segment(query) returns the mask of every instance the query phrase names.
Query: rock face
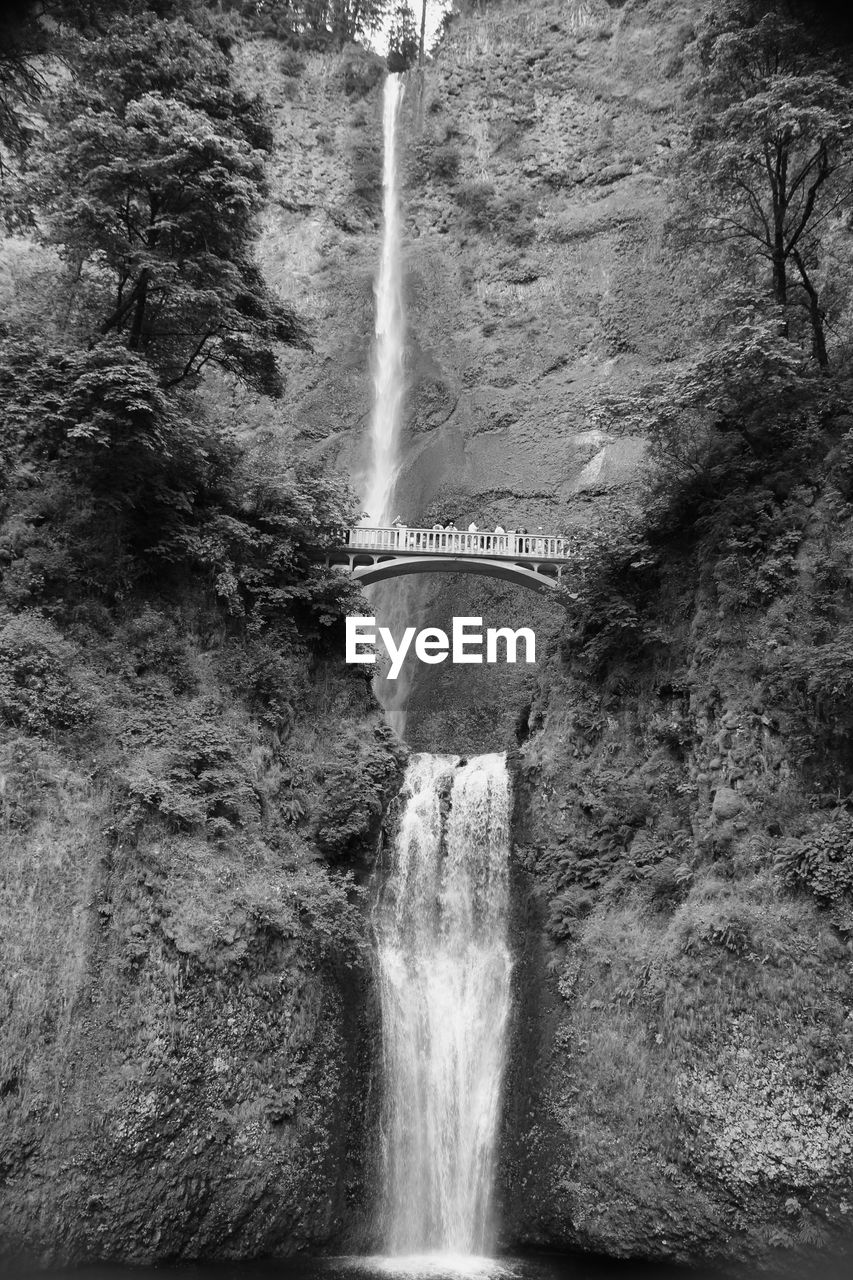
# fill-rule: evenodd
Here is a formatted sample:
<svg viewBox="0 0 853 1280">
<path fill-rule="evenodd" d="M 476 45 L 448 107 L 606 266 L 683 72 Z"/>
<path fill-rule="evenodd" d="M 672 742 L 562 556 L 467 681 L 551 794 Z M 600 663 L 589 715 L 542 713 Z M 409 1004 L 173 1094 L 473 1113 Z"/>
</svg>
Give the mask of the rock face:
<svg viewBox="0 0 853 1280">
<path fill-rule="evenodd" d="M 795 811 L 805 829 L 812 799 L 780 797 L 792 770 L 780 725 L 757 708 L 741 634 L 721 627 L 712 595 L 685 578 L 673 591 L 678 656 L 641 663 L 627 650 L 611 668 L 606 686 L 561 656 L 567 617 L 549 599 L 480 578 L 407 580 L 394 595 L 409 624 L 448 626 L 451 615 L 482 616 L 486 625 L 534 625 L 540 640 L 538 668 L 414 668 L 406 688 L 409 742 L 415 748 L 463 752 L 510 747 L 516 769 L 516 938 L 519 957 L 515 1043 L 507 1100 L 502 1182 L 504 1243 L 685 1260 L 790 1259 L 845 1241 L 853 1197 L 848 936 L 813 898 L 786 896 L 774 867 L 774 840 Z M 405 129 L 409 391 L 399 505 L 406 521 L 537 527 L 586 535 L 615 497 L 629 500 L 643 461 L 643 441 L 622 433 L 608 403 L 648 382 L 664 385 L 698 348 L 704 321 L 689 267 L 666 234 L 672 146 L 678 140 L 683 54 L 704 0 L 505 4 L 464 5 L 423 81 L 409 77 Z M 318 326 L 315 353 L 289 358 L 292 423 L 299 449 L 360 475 L 370 390 L 371 287 L 379 241 L 379 107 L 377 69 L 367 55 L 306 59 L 276 79 L 276 50 L 257 43 L 244 49 L 244 75 L 274 95 L 283 160 L 261 247 L 267 268 Z"/>
<path fill-rule="evenodd" d="M 591 693 L 587 680 L 555 659 L 542 701 L 533 705 L 534 730 L 516 755 L 516 825 L 518 944 L 517 1030 L 502 1164 L 506 1239 L 538 1246 L 571 1245 L 609 1254 L 700 1261 L 760 1260 L 795 1270 L 819 1248 L 849 1249 L 853 1184 L 850 908 L 839 888 L 817 897 L 785 891 L 785 868 L 804 860 L 849 857 L 850 820 L 843 808 L 814 813 L 819 800 L 790 782 L 790 746 L 755 701 L 732 635 L 720 644 L 715 664 L 704 668 L 683 635 L 665 665 L 618 662 L 603 690 Z M 778 839 L 782 830 L 801 832 L 797 840 Z"/>
<path fill-rule="evenodd" d="M 82 747 L 7 733 L 0 748 L 4 824 L 0 943 L 3 1044 L 0 1062 L 0 1255 L 57 1265 L 111 1259 L 145 1264 L 167 1258 L 242 1257 L 326 1246 L 365 1248 L 371 1239 L 374 1187 L 377 1024 L 363 912 L 354 896 L 371 863 L 384 808 L 400 785 L 402 753 L 384 726 L 364 681 L 322 664 L 302 680 L 300 711 L 282 738 L 270 733 L 216 678 L 215 650 L 191 656 L 181 672 L 195 696 L 171 685 L 150 651 L 123 684 L 102 653 L 100 670 L 81 668 L 107 715 L 114 697 L 123 723 L 105 746 L 94 737 Z M 169 745 L 154 745 L 160 716 L 169 719 Z M 329 876 L 329 863 L 355 870 L 352 882 Z M 225 662 L 234 670 L 247 657 L 234 645 Z M 171 648 L 166 670 L 175 678 L 177 649 Z"/>
<path fill-rule="evenodd" d="M 679 94 L 680 54 L 703 4 L 550 3 L 540 0 L 519 15 L 516 4 L 494 3 L 454 20 L 426 77 L 408 75 L 404 124 L 408 397 L 398 506 L 409 523 L 431 523 L 439 516 L 467 526 L 583 531 L 599 501 L 636 477 L 644 446 L 607 417 L 606 399 L 673 368 L 692 348 L 700 320 L 684 269 L 662 232 L 667 210 L 667 173 Z M 371 394 L 372 287 L 380 236 L 381 70 L 369 56 L 350 50 L 336 60 L 313 55 L 299 59 L 261 41 L 243 49 L 242 74 L 274 100 L 280 153 L 260 250 L 266 271 L 316 326 L 314 355 L 289 357 L 290 403 L 298 447 L 359 477 L 365 465 L 365 425 Z M 529 704 L 534 680 L 527 668 L 433 668 L 408 667 L 409 735 L 415 748 L 475 750 L 507 737 Z M 563 613 L 524 589 L 483 579 L 433 578 L 405 584 L 406 612 L 410 624 L 444 626 L 451 615 L 482 616 L 487 625 L 535 625 L 544 647 Z"/>
<path fill-rule="evenodd" d="M 516 783 L 514 884 L 517 997 L 502 1152 L 502 1243 L 698 1261 L 801 1254 L 842 1239 L 852 1207 L 849 935 L 823 904 L 783 892 L 773 841 L 797 819 L 799 848 L 847 849 L 853 834 L 833 809 L 831 834 L 816 826 L 822 802 L 778 790 L 793 769 L 783 727 L 755 701 L 743 634 L 725 634 L 706 584 L 677 583 L 674 654 L 640 663 L 626 651 L 601 681 L 563 655 L 567 617 L 549 598 L 482 578 L 403 579 L 395 596 L 410 624 L 447 626 L 451 615 L 482 616 L 485 626 L 535 626 L 538 667 L 413 669 L 406 687 L 410 746 L 463 753 L 509 747 Z M 200 762 L 190 782 L 237 788 L 222 810 L 211 802 L 193 833 L 151 819 L 120 829 L 133 795 L 143 809 L 165 748 L 145 735 L 122 746 L 128 715 L 155 702 L 198 718 L 171 667 L 131 676 L 113 707 L 117 760 L 12 742 L 0 760 L 7 839 L 0 935 L 7 992 L 0 1049 L 0 1218 L 5 1244 L 46 1261 L 234 1257 L 304 1248 L 369 1249 L 378 1099 L 373 1071 L 376 1027 L 360 912 L 316 870 L 344 852 L 361 879 L 402 761 L 362 683 L 328 666 L 294 676 L 298 706 L 286 760 L 266 756 L 259 722 L 225 694 L 230 653 L 194 655 L 197 683 L 229 730 L 230 754 Z M 684 47 L 707 0 L 531 0 L 465 4 L 423 80 L 408 80 L 405 131 L 409 391 L 399 503 L 406 520 L 588 532 L 618 495 L 629 499 L 643 459 L 643 441 L 620 432 L 608 398 L 672 376 L 698 344 L 704 318 L 685 265 L 664 233 Z M 280 431 L 296 453 L 362 475 L 380 212 L 380 60 L 360 50 L 303 55 L 259 39 L 239 51 L 241 77 L 273 101 L 278 146 L 259 247 L 265 272 L 314 327 L 314 352 L 286 355 L 289 390 Z M 234 414 L 257 424 L 266 410 L 234 396 Z M 247 804 L 236 833 L 221 826 L 223 814 Z"/>
</svg>

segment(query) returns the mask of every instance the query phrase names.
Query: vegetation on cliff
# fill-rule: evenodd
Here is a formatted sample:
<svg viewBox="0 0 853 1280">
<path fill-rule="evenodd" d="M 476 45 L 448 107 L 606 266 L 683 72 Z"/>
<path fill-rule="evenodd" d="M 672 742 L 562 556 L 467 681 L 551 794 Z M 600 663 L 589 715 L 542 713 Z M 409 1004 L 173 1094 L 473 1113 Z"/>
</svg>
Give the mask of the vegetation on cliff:
<svg viewBox="0 0 853 1280">
<path fill-rule="evenodd" d="M 703 339 L 692 356 L 631 392 L 600 400 L 595 411 L 608 430 L 646 436 L 650 450 L 643 486 L 591 529 L 565 597 L 569 622 L 523 754 L 541 800 L 528 799 L 522 820 L 527 862 L 547 900 L 547 931 L 561 999 L 546 1084 L 554 1105 L 541 1108 L 529 1140 L 541 1154 L 562 1134 L 559 1193 L 533 1175 L 541 1236 L 573 1231 L 579 1240 L 661 1254 L 747 1256 L 849 1245 L 853 1181 L 853 983 L 853 853 L 849 689 L 853 512 L 849 310 L 843 246 L 849 247 L 849 182 L 845 176 L 853 103 L 839 48 L 816 43 L 815 33 L 775 6 L 738 4 L 704 14 L 685 47 L 684 66 L 691 72 L 682 122 L 689 152 L 673 170 L 670 229 L 707 301 Z"/>
<path fill-rule="evenodd" d="M 342 616 L 358 602 L 348 579 L 323 567 L 322 550 L 355 510 L 346 484 L 289 454 L 280 349 L 310 342 L 293 308 L 270 289 L 253 259 L 254 218 L 264 199 L 272 140 L 264 102 L 243 92 L 232 73 L 229 25 L 199 6 L 117 4 L 109 14 L 64 4 L 52 41 L 25 24 L 4 89 L 4 303 L 0 351 L 0 922 L 0 1162 L 2 1247 L 54 1260 L 257 1252 L 336 1231 L 360 1113 L 347 1101 L 362 1035 L 357 1022 L 365 938 L 359 881 L 401 766 L 400 750 L 380 721 L 366 681 L 342 667 Z"/>
</svg>

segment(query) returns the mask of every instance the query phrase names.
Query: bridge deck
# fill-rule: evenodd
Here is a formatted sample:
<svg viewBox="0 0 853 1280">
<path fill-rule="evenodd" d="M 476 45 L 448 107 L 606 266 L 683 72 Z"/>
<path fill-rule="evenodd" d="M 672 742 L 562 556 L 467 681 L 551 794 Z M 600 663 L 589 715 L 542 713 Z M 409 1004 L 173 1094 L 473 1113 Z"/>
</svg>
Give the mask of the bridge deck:
<svg viewBox="0 0 853 1280">
<path fill-rule="evenodd" d="M 442 529 L 411 528 L 402 527 L 360 527 L 348 530 L 347 551 L 398 556 L 446 555 L 450 557 L 468 556 L 491 559 L 508 559 L 518 561 L 562 563 L 571 560 L 577 553 L 570 539 L 561 536 L 536 534 L 455 531 Z"/>
</svg>

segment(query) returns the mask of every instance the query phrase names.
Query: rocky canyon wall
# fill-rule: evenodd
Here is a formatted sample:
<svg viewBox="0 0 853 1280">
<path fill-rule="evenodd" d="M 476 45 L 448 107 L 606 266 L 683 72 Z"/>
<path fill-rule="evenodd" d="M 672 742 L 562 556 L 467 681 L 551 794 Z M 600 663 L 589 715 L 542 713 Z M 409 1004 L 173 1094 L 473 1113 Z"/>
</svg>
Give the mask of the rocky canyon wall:
<svg viewBox="0 0 853 1280">
<path fill-rule="evenodd" d="M 601 407 L 603 394 L 622 392 L 677 364 L 691 350 L 700 320 L 684 266 L 664 240 L 668 168 L 679 103 L 681 52 L 701 3 L 672 6 L 543 3 L 490 5 L 454 19 L 425 77 L 409 72 L 403 130 L 409 385 L 398 506 L 409 524 L 452 518 L 460 525 L 581 532 L 608 494 L 633 481 L 643 450 L 642 440 L 620 434 Z M 244 74 L 274 99 L 280 153 L 260 250 L 266 269 L 316 326 L 315 355 L 291 357 L 290 394 L 297 446 L 358 476 L 364 465 L 364 430 L 370 397 L 371 306 L 378 240 L 381 123 L 378 61 L 353 49 L 335 60 L 258 43 L 244 50 Z M 412 669 L 410 732 L 413 746 L 475 751 L 511 735 L 529 703 L 534 680 L 526 670 L 455 671 Z M 443 625 L 451 614 L 483 616 L 486 625 L 535 624 L 544 645 L 560 624 L 560 613 L 526 591 L 485 580 L 430 579 L 404 585 L 412 623 Z"/>
<path fill-rule="evenodd" d="M 688 1260 L 797 1259 L 846 1240 L 851 1196 L 848 936 L 815 900 L 788 896 L 774 869 L 777 837 L 808 829 L 817 801 L 795 782 L 783 724 L 766 705 L 743 649 L 770 623 L 726 625 L 715 582 L 671 550 L 658 624 L 675 640 L 654 656 L 626 646 L 603 668 L 584 667 L 565 640 L 572 620 L 542 597 L 484 579 L 423 579 L 402 583 L 411 625 L 447 625 L 451 615 L 479 615 L 487 625 L 535 625 L 544 655 L 537 669 L 415 669 L 409 699 L 408 741 L 416 748 L 465 752 L 510 747 L 516 772 L 517 1050 L 510 1075 L 503 1168 L 504 1242 Z M 708 335 L 709 311 L 696 286 L 696 262 L 668 233 L 674 151 L 683 131 L 684 53 L 707 6 L 700 2 L 467 4 L 422 79 L 409 76 L 404 137 L 409 389 L 399 507 L 409 524 L 440 519 L 576 533 L 583 540 L 619 502 L 631 509 L 645 449 L 606 408 L 611 397 L 675 378 Z M 275 98 L 282 164 L 261 245 L 267 267 L 318 324 L 316 354 L 291 360 L 291 405 L 298 448 L 359 474 L 369 393 L 371 289 L 378 240 L 379 68 L 366 54 L 296 58 L 259 43 L 244 50 L 246 76 L 262 81 Z M 830 535 L 825 516 L 808 527 L 803 558 Z"/>
</svg>

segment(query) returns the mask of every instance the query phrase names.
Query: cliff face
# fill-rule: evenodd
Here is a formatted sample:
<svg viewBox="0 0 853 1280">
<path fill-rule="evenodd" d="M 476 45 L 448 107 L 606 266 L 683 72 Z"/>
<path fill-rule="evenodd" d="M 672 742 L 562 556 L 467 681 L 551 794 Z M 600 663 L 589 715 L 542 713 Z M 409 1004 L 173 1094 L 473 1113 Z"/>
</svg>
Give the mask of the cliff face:
<svg viewBox="0 0 853 1280">
<path fill-rule="evenodd" d="M 63 651 L 76 688 L 96 704 L 88 733 L 43 737 L 8 732 L 1 750 L 3 889 L 0 897 L 3 1025 L 0 1223 L 4 1252 L 54 1263 L 110 1258 L 134 1261 L 212 1256 L 242 1257 L 364 1237 L 374 1188 L 364 1176 L 375 1137 L 373 1064 L 376 1035 L 365 930 L 357 880 L 365 876 L 384 807 L 400 783 L 400 756 L 380 722 L 366 686 L 321 663 L 289 675 L 301 705 L 287 731 L 257 717 L 234 692 L 235 672 L 252 657 L 238 645 L 198 644 L 149 609 L 111 642 L 77 630 L 79 646 Z M 342 864 L 357 871 L 352 883 L 338 878 Z"/>
<path fill-rule="evenodd" d="M 453 518 L 461 525 L 569 531 L 594 523 L 600 498 L 633 478 L 644 447 L 639 439 L 611 434 L 600 408 L 602 394 L 628 390 L 690 353 L 700 322 L 686 269 L 664 241 L 668 162 L 678 113 L 680 54 L 701 3 L 672 6 L 543 3 L 533 5 L 491 4 L 455 20 L 424 79 L 408 75 L 401 147 L 406 174 L 404 196 L 409 386 L 398 506 L 410 524 Z M 243 50 L 243 75 L 272 96 L 281 151 L 261 249 L 266 269 L 316 326 L 315 355 L 291 358 L 289 387 L 297 447 L 361 474 L 370 394 L 372 294 L 380 230 L 381 67 L 355 50 L 334 60 L 288 53 L 258 42 Z M 412 663 L 409 732 L 414 747 L 481 751 L 511 735 L 532 697 L 533 678 L 527 669 L 425 669 Z M 534 624 L 544 646 L 560 624 L 561 612 L 525 590 L 487 580 L 438 578 L 402 583 L 408 623 L 445 626 L 451 614 L 483 616 L 485 626 Z"/>
<path fill-rule="evenodd" d="M 504 1191 L 509 1237 L 537 1244 L 573 1243 L 597 1251 L 686 1260 L 745 1258 L 796 1267 L 820 1248 L 849 1249 L 853 1181 L 851 987 L 850 817 L 844 796 L 847 756 L 838 749 L 832 715 L 792 706 L 798 696 L 774 683 L 774 609 L 727 617 L 712 572 L 694 577 L 683 563 L 669 583 L 670 640 L 664 653 L 619 653 L 594 686 L 574 664 L 554 659 L 533 717 L 538 725 L 517 756 L 518 910 L 527 922 L 520 933 L 519 1035 L 513 1064 L 514 1096 L 504 1152 Z M 806 567 L 849 534 L 850 516 L 831 526 L 819 497 L 800 548 L 803 568 L 790 607 L 798 629 L 826 602 Z"/>
<path fill-rule="evenodd" d="M 45 1263 L 250 1256 L 366 1241 L 372 1218 L 376 1017 L 372 1006 L 366 891 L 385 809 L 399 788 L 405 751 L 386 727 L 362 673 L 342 662 L 346 588 L 319 564 L 318 550 L 344 519 L 347 497 L 321 474 L 294 467 L 286 423 L 278 417 L 273 352 L 247 339 L 266 376 L 243 372 L 257 395 L 229 400 L 229 377 L 190 379 L 174 390 L 146 326 L 149 267 L 140 273 L 133 333 L 115 334 L 109 282 L 95 285 L 102 318 L 76 314 L 77 285 L 32 230 L 50 225 L 44 204 L 6 148 L 9 113 L 3 118 L 3 233 L 0 237 L 0 1110 L 0 1272 L 12 1255 Z M 196 112 L 193 171 L 208 195 L 186 195 L 187 132 L 172 153 L 167 184 L 180 205 L 233 230 L 217 178 L 222 154 L 246 156 L 246 133 L 219 46 L 178 16 L 133 15 L 118 5 L 76 48 L 70 14 L 65 72 L 47 63 L 43 117 L 34 72 L 28 127 L 59 149 L 62 81 L 76 75 L 82 99 L 91 88 L 86 59 L 110 66 L 93 102 L 138 103 L 149 71 L 166 82 L 162 120 L 179 118 L 197 89 L 218 115 Z M 235 306 L 263 326 L 268 300 L 244 261 L 245 238 L 210 241 L 208 220 L 186 237 L 147 235 L 151 253 L 182 245 L 172 273 L 199 282 L 192 245 L 216 268 L 204 305 L 222 306 L 221 280 L 247 284 Z M 9 21 L 13 86 L 49 37 Z M 259 155 L 254 155 L 235 203 L 246 211 L 261 191 Z M 36 138 L 24 161 L 41 182 L 45 163 Z M 79 262 L 104 256 L 82 237 Z M 110 136 L 106 111 L 91 135 Z M 139 68 L 117 86 L 114 68 Z M 97 169 L 88 152 L 79 184 Z M 109 194 L 95 223 L 108 224 Z M 55 190 L 80 188 L 64 175 Z"/>
<path fill-rule="evenodd" d="M 135 600 L 114 626 L 94 611 L 63 635 L 24 636 L 0 616 L 2 654 L 41 654 L 49 696 L 81 723 L 70 735 L 10 733 L 2 748 L 4 1041 L 0 1063 L 0 1220 L 6 1241 L 45 1260 L 235 1256 L 303 1247 L 368 1247 L 377 1100 L 372 1070 L 376 1031 L 359 898 L 384 807 L 400 781 L 401 752 L 382 726 L 363 680 L 329 659 L 242 648 L 205 614 L 175 602 Z M 510 747 L 516 780 L 515 934 L 519 965 L 501 1178 L 504 1242 L 698 1261 L 806 1250 L 842 1239 L 852 1203 L 849 931 L 839 904 L 791 890 L 800 854 L 786 843 L 788 880 L 776 868 L 780 836 L 833 858 L 852 843 L 838 796 L 850 791 L 849 769 L 840 771 L 829 804 L 802 783 L 797 720 L 780 712 L 748 655 L 790 620 L 766 610 L 729 626 L 714 573 L 670 551 L 671 574 L 656 606 L 671 635 L 665 651 L 615 653 L 605 671 L 588 669 L 565 642 L 570 620 L 551 600 L 482 578 L 404 580 L 398 587 L 411 626 L 475 614 L 487 625 L 534 625 L 540 642 L 538 668 L 415 668 L 407 689 L 411 746 L 464 753 Z M 631 499 L 644 447 L 601 411 L 608 396 L 675 375 L 705 332 L 690 267 L 664 235 L 685 45 L 704 2 L 468 4 L 422 81 L 409 77 L 405 131 L 409 391 L 400 508 L 409 522 L 595 531 L 617 495 Z M 380 197 L 382 64 L 359 49 L 322 57 L 257 39 L 239 51 L 240 76 L 272 99 L 278 143 L 259 249 L 265 273 L 314 325 L 314 353 L 288 353 L 288 396 L 275 428 L 280 447 L 358 476 L 363 469 Z M 789 612 L 806 618 L 822 585 L 814 566 L 848 538 L 850 513 L 834 514 L 822 493 L 800 503 L 802 590 Z M 234 394 L 228 410 L 248 427 L 268 428 L 269 405 Z"/>
<path fill-rule="evenodd" d="M 744 655 L 780 625 L 772 609 L 730 625 L 716 572 L 670 550 L 672 573 L 656 606 L 671 642 L 654 658 L 625 647 L 602 673 L 580 665 L 563 644 L 568 618 L 545 599 L 483 579 L 426 579 L 399 584 L 409 624 L 447 625 L 451 615 L 481 615 L 487 625 L 535 625 L 544 655 L 535 674 L 520 668 L 413 670 L 408 695 L 410 744 L 417 749 L 469 751 L 516 747 L 518 996 L 503 1157 L 504 1242 L 694 1260 L 796 1256 L 846 1240 L 851 1201 L 849 928 L 817 897 L 795 893 L 777 868 L 780 836 L 809 842 L 822 801 L 804 785 L 795 743 L 801 728 L 771 705 L 763 675 Z M 670 206 L 670 153 L 681 129 L 682 57 L 703 3 L 542 3 L 465 6 L 422 82 L 410 76 L 405 134 L 410 383 L 400 506 L 406 520 L 583 531 L 597 528 L 615 496 L 631 499 L 644 449 L 604 412 L 608 397 L 675 376 L 708 334 L 694 267 L 663 232 Z M 379 104 L 374 68 L 353 58 L 301 61 L 275 89 L 280 133 L 294 148 L 264 235 L 266 261 L 281 264 L 286 288 L 318 321 L 318 354 L 291 363 L 293 419 L 299 447 L 359 473 L 369 395 L 370 286 L 378 247 Z M 831 520 L 803 520 L 802 563 L 807 596 L 818 548 L 836 536 Z M 270 85 L 276 51 L 258 44 L 246 50 L 245 73 Z M 822 849 L 847 838 L 840 808 L 815 838 Z"/>
</svg>

